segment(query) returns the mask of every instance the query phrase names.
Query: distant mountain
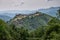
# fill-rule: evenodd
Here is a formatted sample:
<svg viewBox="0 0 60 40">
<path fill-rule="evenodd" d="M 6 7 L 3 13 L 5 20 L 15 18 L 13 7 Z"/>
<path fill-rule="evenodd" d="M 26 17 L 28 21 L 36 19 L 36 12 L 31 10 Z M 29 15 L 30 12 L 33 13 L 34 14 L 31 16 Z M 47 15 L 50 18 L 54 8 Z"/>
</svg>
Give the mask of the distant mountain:
<svg viewBox="0 0 60 40">
<path fill-rule="evenodd" d="M 6 22 L 10 20 L 11 18 L 11 17 L 4 15 L 0 15 L 0 19 L 4 20 Z"/>
<path fill-rule="evenodd" d="M 26 15 L 34 13 L 37 11 L 33 10 L 8 10 L 6 11 L 0 11 L 0 15 L 2 16 L 5 15 L 3 16 L 7 16 L 11 17 L 11 19 L 15 17 L 15 15 L 20 14 L 28 14 Z"/>
<path fill-rule="evenodd" d="M 36 13 L 28 15 L 19 14 L 14 17 L 10 22 L 16 26 L 19 27 L 24 27 L 30 30 L 32 30 L 38 28 L 38 27 L 47 25 L 48 21 L 51 20 L 52 17 L 46 14 L 43 14 L 39 12 L 36 12 Z"/>
<path fill-rule="evenodd" d="M 52 8 L 44 9 L 38 9 L 38 11 L 49 15 L 56 17 L 57 10 L 59 10 L 60 8 L 60 7 L 50 7 Z"/>
<path fill-rule="evenodd" d="M 50 8 L 43 9 L 33 10 L 12 10 L 0 11 L 0 14 L 9 15 L 7 16 L 13 17 L 17 14 L 31 14 L 36 12 L 37 11 L 44 13 L 45 13 L 52 16 L 56 16 L 57 11 L 60 7 L 52 7 Z"/>
</svg>

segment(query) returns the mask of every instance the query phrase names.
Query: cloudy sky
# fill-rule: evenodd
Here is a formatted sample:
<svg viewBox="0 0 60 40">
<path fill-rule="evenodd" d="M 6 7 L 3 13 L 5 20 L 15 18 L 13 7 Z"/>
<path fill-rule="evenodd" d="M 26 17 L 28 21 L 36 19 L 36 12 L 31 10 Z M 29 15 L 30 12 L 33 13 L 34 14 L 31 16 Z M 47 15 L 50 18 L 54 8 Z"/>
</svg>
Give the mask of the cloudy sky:
<svg viewBox="0 0 60 40">
<path fill-rule="evenodd" d="M 0 0 L 0 10 L 33 10 L 43 8 L 56 7 L 60 7 L 60 0 Z"/>
</svg>

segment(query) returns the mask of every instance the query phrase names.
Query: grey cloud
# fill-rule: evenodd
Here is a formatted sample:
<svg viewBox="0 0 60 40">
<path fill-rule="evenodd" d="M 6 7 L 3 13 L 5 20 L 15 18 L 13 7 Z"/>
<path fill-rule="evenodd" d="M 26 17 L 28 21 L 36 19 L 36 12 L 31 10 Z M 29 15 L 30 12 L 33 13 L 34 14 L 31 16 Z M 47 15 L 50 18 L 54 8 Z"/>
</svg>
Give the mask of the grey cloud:
<svg viewBox="0 0 60 40">
<path fill-rule="evenodd" d="M 49 2 L 46 0 L 0 0 L 0 10 L 29 10 L 41 8 L 47 8 L 55 6 L 60 6 L 60 0 L 49 0 Z"/>
</svg>

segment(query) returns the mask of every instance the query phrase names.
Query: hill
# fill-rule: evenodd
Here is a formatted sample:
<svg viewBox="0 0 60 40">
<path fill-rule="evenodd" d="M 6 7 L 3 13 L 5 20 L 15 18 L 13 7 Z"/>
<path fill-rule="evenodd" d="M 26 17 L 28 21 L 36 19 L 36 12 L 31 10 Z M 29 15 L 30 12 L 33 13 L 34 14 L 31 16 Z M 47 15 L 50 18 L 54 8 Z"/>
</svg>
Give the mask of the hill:
<svg viewBox="0 0 60 40">
<path fill-rule="evenodd" d="M 43 26 L 47 25 L 48 22 L 52 17 L 46 14 L 44 14 L 40 12 L 36 12 L 36 13 L 28 15 L 24 14 L 26 15 L 22 14 L 19 14 L 14 17 L 11 21 L 11 23 L 18 27 L 25 27 L 25 28 L 30 30 L 38 28 L 39 26 Z"/>
</svg>

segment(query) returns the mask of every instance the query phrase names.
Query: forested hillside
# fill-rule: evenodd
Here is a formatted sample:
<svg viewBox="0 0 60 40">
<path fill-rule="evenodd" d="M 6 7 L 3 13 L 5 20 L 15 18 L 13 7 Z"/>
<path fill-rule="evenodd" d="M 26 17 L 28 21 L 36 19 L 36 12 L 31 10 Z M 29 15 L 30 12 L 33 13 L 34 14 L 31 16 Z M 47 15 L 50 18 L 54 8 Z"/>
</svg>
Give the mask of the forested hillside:
<svg viewBox="0 0 60 40">
<path fill-rule="evenodd" d="M 42 14 L 42 15 L 40 15 L 41 13 L 39 14 L 39 12 L 36 12 L 36 14 L 33 14 L 28 16 L 28 15 L 25 16 L 25 15 L 22 15 L 22 16 L 18 15 L 14 18 L 14 20 L 12 19 L 9 22 L 6 23 L 6 22 L 3 21 L 3 20 L 0 19 L 0 40 L 60 40 L 60 10 L 58 10 L 57 17 L 52 17 L 48 15 Z M 36 29 L 31 31 L 29 30 L 30 28 L 29 28 L 30 26 L 28 26 L 32 24 L 32 26 L 31 26 L 31 30 L 32 28 L 35 29 Z M 17 23 L 20 23 L 21 21 L 24 21 L 22 22 L 23 26 L 20 26 Z M 18 18 L 18 21 L 15 19 Z M 39 25 L 36 22 L 38 22 L 39 23 Z M 37 28 L 35 28 L 35 25 Z M 29 22 L 31 22 L 30 24 Z M 38 26 L 36 26 L 37 24 Z M 45 24 L 45 23 L 47 23 Z M 41 26 L 41 25 L 43 25 Z M 24 17 L 23 17 L 24 16 Z M 21 19 L 22 19 L 22 20 Z M 33 21 L 32 20 L 33 20 Z M 17 22 L 16 21 L 17 21 Z M 43 22 L 43 23 L 42 22 Z M 25 23 L 25 24 L 24 24 Z M 29 23 L 29 24 L 28 24 Z M 32 23 L 33 23 L 33 24 Z M 34 24 L 35 23 L 35 24 Z M 42 23 L 42 24 L 41 23 Z M 33 27 L 34 27 L 34 28 Z"/>
</svg>

